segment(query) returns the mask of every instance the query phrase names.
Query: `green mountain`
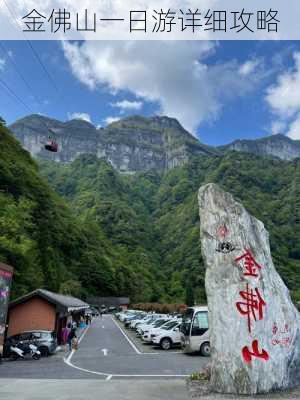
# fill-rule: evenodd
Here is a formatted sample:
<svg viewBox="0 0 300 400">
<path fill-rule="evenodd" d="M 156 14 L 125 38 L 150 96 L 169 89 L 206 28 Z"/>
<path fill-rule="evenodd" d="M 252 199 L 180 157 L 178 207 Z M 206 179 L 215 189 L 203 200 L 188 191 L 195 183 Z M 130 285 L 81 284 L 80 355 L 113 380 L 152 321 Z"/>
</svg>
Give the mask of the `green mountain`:
<svg viewBox="0 0 300 400">
<path fill-rule="evenodd" d="M 253 155 L 230 151 L 222 156 L 208 156 L 196 157 L 184 166 L 174 168 L 166 173 L 152 171 L 131 175 L 122 175 L 106 162 L 91 155 L 80 156 L 75 162 L 65 165 L 41 161 L 41 169 L 43 174 L 54 188 L 63 196 L 77 214 L 94 220 L 111 240 L 117 252 L 128 252 L 132 257 L 131 262 L 137 261 L 151 273 L 156 272 L 156 287 L 144 288 L 143 301 L 154 300 L 184 302 L 193 288 L 193 295 L 197 302 L 205 301 L 204 284 L 204 271 L 199 242 L 199 221 L 197 201 L 197 190 L 203 183 L 216 182 L 243 202 L 246 208 L 264 222 L 270 233 L 271 249 L 276 266 L 295 298 L 300 299 L 300 234 L 299 230 L 300 210 L 300 160 L 286 161 L 266 159 Z"/>
<path fill-rule="evenodd" d="M 12 136 L 2 122 L 0 128 L 0 261 L 10 264 L 15 268 L 12 291 L 13 298 L 41 286 L 51 290 L 82 296 L 99 294 L 108 295 L 121 294 L 125 295 L 129 292 L 134 295 L 140 293 L 143 288 L 152 285 L 154 278 L 149 268 L 145 272 L 141 264 L 137 266 L 131 260 L 126 251 L 121 249 L 116 250 L 112 241 L 107 238 L 100 225 L 92 218 L 83 218 L 78 209 L 76 214 L 39 174 L 38 167 L 31 157 Z"/>
<path fill-rule="evenodd" d="M 271 249 L 276 266 L 295 299 L 300 300 L 300 236 L 299 232 L 300 208 L 300 160 L 285 161 L 227 150 L 222 154 L 191 154 L 184 164 L 168 170 L 155 169 L 128 175 L 122 174 L 107 161 L 92 154 L 84 154 L 67 164 L 43 160 L 37 164 L 2 124 L 0 128 L 0 261 L 7 262 L 15 267 L 13 290 L 14 297 L 38 287 L 82 296 L 95 295 L 129 295 L 134 302 L 156 301 L 167 302 L 183 302 L 193 298 L 198 302 L 205 302 L 204 283 L 204 271 L 199 242 L 199 220 L 197 202 L 197 190 L 203 183 L 216 182 L 242 202 L 249 211 L 263 221 L 270 233 Z"/>
</svg>

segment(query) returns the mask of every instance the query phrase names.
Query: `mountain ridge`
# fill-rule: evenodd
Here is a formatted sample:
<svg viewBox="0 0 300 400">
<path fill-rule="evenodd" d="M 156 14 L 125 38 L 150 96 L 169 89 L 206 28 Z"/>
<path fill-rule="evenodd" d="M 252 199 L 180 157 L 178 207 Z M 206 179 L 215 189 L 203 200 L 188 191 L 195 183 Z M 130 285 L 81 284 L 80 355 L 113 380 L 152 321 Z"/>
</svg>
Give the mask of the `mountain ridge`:
<svg viewBox="0 0 300 400">
<path fill-rule="evenodd" d="M 270 155 L 279 158 L 283 160 L 289 161 L 294 159 L 300 157 L 300 140 L 294 140 L 282 134 L 277 134 L 253 140 L 254 139 L 239 139 L 227 145 L 221 147 L 226 150 L 228 149 L 245 152 L 263 156 Z"/>
<path fill-rule="evenodd" d="M 41 115 L 33 114 L 19 120 L 8 127 L 31 155 L 58 162 L 70 163 L 83 154 L 94 154 L 99 158 L 105 158 L 118 171 L 129 174 L 155 169 L 162 171 L 167 171 L 177 166 L 182 166 L 193 158 L 206 155 L 217 156 L 222 154 L 228 150 L 251 153 L 261 156 L 269 156 L 287 160 L 291 160 L 300 156 L 300 141 L 295 141 L 283 135 L 275 135 L 253 140 L 244 139 L 235 141 L 227 145 L 216 147 L 205 145 L 182 127 L 178 120 L 164 116 L 145 117 L 136 115 L 124 118 L 110 124 L 104 128 L 97 128 L 90 122 L 78 119 L 63 122 Z M 44 150 L 44 145 L 49 136 L 57 141 L 60 149 L 58 153 L 52 154 Z"/>
</svg>

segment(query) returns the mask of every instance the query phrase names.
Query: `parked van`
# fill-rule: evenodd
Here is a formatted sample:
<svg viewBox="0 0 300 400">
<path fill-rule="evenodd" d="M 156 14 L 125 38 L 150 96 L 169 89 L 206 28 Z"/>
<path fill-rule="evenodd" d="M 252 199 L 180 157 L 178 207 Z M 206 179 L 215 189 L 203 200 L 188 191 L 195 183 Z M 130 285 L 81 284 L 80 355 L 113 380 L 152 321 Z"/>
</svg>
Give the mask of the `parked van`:
<svg viewBox="0 0 300 400">
<path fill-rule="evenodd" d="M 189 307 L 186 311 L 183 316 L 181 327 L 180 329 L 181 333 L 181 345 L 184 352 L 187 353 L 199 352 L 204 356 L 210 356 L 210 351 L 208 317 L 208 310 L 207 306 L 196 306 L 194 307 Z"/>
</svg>

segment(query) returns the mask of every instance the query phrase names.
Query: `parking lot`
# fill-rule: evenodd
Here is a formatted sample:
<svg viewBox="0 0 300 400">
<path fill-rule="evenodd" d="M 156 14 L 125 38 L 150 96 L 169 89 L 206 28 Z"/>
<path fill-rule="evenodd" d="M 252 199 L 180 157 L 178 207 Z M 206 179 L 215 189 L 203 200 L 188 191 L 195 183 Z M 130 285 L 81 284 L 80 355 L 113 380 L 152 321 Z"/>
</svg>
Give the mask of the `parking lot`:
<svg viewBox="0 0 300 400">
<path fill-rule="evenodd" d="M 124 333 L 132 342 L 141 353 L 160 353 L 166 355 L 166 351 L 161 349 L 159 346 L 154 346 L 150 343 L 146 343 L 144 342 L 139 338 L 137 336 L 135 331 L 130 329 L 126 329 L 122 323 L 117 319 L 115 318 L 114 320 Z M 181 346 L 177 346 L 173 348 L 172 348 L 167 351 L 167 353 L 181 353 L 182 351 L 180 347 Z"/>
<path fill-rule="evenodd" d="M 33 360 L 20 361 L 8 361 L 0 365 L 0 378 L 7 378 L 58 379 L 99 379 L 103 380 L 122 379 L 138 379 L 142 378 L 149 379 L 170 379 L 183 378 L 193 372 L 198 371 L 206 365 L 209 359 L 198 355 L 187 355 L 176 349 L 165 351 L 146 345 L 141 345 L 140 340 L 135 338 L 134 334 L 125 329 L 110 315 L 104 315 L 103 318 L 95 318 L 80 340 L 79 349 L 70 353 L 60 353 L 37 361 Z"/>
</svg>

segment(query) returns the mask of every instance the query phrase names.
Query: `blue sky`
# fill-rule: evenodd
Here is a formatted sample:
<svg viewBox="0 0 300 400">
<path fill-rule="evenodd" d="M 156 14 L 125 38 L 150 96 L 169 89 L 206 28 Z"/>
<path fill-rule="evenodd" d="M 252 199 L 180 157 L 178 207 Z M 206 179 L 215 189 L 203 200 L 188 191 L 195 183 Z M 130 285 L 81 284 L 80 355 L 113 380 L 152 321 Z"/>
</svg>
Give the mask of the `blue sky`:
<svg viewBox="0 0 300 400">
<path fill-rule="evenodd" d="M 32 45 L 55 83 L 51 81 L 26 42 L 6 41 L 0 49 L 0 79 L 27 105 L 28 110 L 1 85 L 0 114 L 9 123 L 31 113 L 40 113 L 64 121 L 74 117 L 88 118 L 96 125 L 104 126 L 108 121 L 128 115 L 137 114 L 148 116 L 162 114 L 176 117 L 183 125 L 204 143 L 218 145 L 244 138 L 256 138 L 279 132 L 286 134 L 293 138 L 300 138 L 300 95 L 293 92 L 300 92 L 300 45 L 296 42 L 249 42 L 241 41 L 215 42 L 87 42 L 83 43 L 50 41 L 46 42 L 34 41 Z M 30 89 L 26 85 L 17 72 L 15 66 L 22 75 Z"/>
</svg>

